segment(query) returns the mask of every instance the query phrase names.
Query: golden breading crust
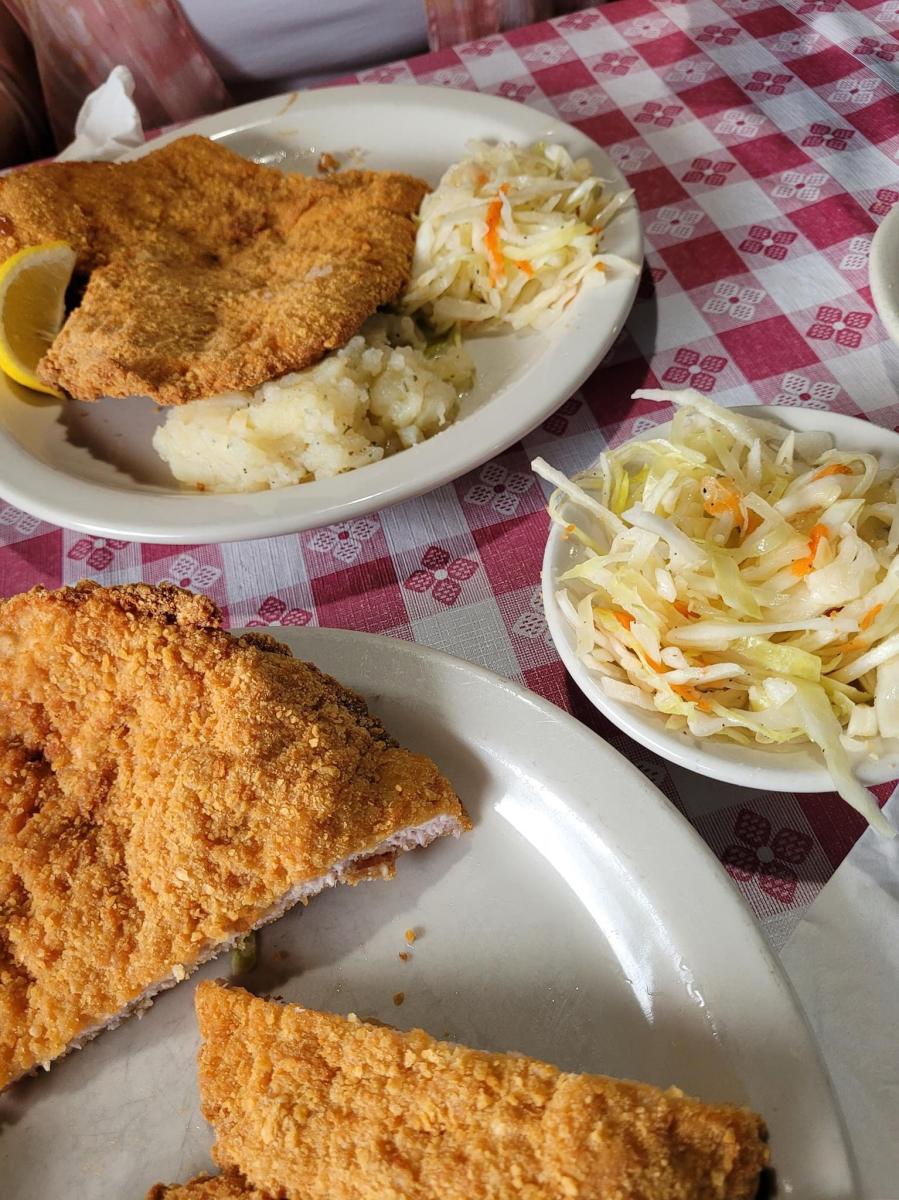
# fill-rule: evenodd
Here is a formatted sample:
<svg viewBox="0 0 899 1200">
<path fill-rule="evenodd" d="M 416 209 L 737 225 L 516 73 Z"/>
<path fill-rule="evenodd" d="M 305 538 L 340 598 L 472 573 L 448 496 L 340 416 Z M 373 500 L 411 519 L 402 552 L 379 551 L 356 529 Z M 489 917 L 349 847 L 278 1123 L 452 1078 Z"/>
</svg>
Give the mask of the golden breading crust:
<svg viewBox="0 0 899 1200">
<path fill-rule="evenodd" d="M 244 991 L 201 982 L 195 997 L 203 1042 L 199 1058 L 202 1109 L 216 1133 L 214 1161 L 240 1171 L 252 1184 L 287 1200 L 467 1200 L 477 1197 L 511 1200 L 752 1200 L 768 1158 L 761 1119 L 747 1109 L 703 1104 L 678 1092 L 596 1076 L 564 1074 L 554 1067 L 523 1056 L 485 1053 L 437 1041 L 418 1029 L 406 1033 L 252 997 Z"/>
<path fill-rule="evenodd" d="M 200 1175 L 184 1184 L 163 1185 L 159 1184 L 152 1187 L 144 1200 L 272 1200 L 267 1195 L 247 1185 L 237 1174 L 224 1174 L 219 1176 Z"/>
<path fill-rule="evenodd" d="M 175 982 L 235 935 L 271 918 L 281 902 L 295 903 L 301 884 L 338 882 L 331 868 L 359 857 L 342 878 L 361 878 L 372 852 L 380 874 L 388 874 L 397 849 L 470 827 L 453 789 L 429 759 L 397 748 L 359 697 L 262 634 L 237 639 L 223 631 L 213 602 L 167 585 L 102 588 L 87 582 L 52 593 L 39 588 L 0 603 L 0 1087 L 59 1054 L 148 993 Z"/>
<path fill-rule="evenodd" d="M 25 246 L 45 240 L 66 239 L 77 252 L 77 269 L 86 273 L 109 262 L 115 255 L 135 250 L 134 242 L 164 251 L 178 240 L 189 240 L 198 252 L 217 253 L 234 249 L 267 227 L 283 234 L 315 194 L 328 194 L 317 186 L 319 180 L 301 180 L 301 189 L 281 172 L 256 165 L 207 138 L 191 135 L 180 138 L 136 160 L 122 163 L 78 162 L 38 164 L 0 178 L 0 256 L 6 257 Z"/>
<path fill-rule="evenodd" d="M 290 175 L 250 162 L 204 137 L 185 136 L 133 162 L 45 164 L 19 171 L 0 182 L 0 255 L 7 256 L 22 246 L 55 239 L 70 241 L 78 254 L 78 273 L 90 275 L 84 295 L 39 366 L 41 378 L 82 400 L 143 393 L 168 406 L 233 389 L 251 389 L 264 381 L 311 364 L 346 342 L 378 307 L 397 299 L 408 282 L 415 235 L 413 219 L 428 185 L 399 173 L 349 171 L 324 179 Z"/>
</svg>

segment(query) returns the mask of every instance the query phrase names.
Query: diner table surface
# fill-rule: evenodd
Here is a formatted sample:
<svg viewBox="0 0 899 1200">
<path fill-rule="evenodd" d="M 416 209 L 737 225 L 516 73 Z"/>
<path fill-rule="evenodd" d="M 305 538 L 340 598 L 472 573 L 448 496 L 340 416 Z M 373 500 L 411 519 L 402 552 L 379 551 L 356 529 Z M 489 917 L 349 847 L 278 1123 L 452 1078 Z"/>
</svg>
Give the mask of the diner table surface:
<svg viewBox="0 0 899 1200">
<path fill-rule="evenodd" d="M 665 762 L 618 731 L 595 712 L 567 676 L 549 637 L 538 582 L 548 526 L 544 489 L 528 465 L 537 454 L 569 473 L 588 466 L 601 450 L 668 418 L 668 409 L 629 399 L 636 387 L 696 388 L 723 405 L 780 404 L 861 416 L 890 429 L 899 427 L 899 357 L 872 305 L 867 261 L 873 232 L 899 198 L 899 2 L 893 0 L 616 0 L 608 5 L 375 69 L 338 81 L 439 85 L 507 97 L 571 122 L 608 151 L 634 187 L 646 234 L 646 262 L 639 293 L 628 323 L 599 370 L 533 433 L 486 465 L 420 499 L 310 532 L 251 542 L 169 547 L 89 536 L 55 527 L 0 501 L 0 592 L 10 594 L 41 584 L 52 588 L 88 577 L 104 584 L 167 581 L 212 595 L 229 627 L 319 625 L 358 629 L 430 645 L 509 677 L 572 712 L 638 766 L 686 816 L 728 870 L 772 946 L 779 948 L 864 829 L 863 820 L 834 794 L 769 793 L 715 782 Z M 882 804 L 894 790 L 891 784 L 873 789 Z"/>
</svg>

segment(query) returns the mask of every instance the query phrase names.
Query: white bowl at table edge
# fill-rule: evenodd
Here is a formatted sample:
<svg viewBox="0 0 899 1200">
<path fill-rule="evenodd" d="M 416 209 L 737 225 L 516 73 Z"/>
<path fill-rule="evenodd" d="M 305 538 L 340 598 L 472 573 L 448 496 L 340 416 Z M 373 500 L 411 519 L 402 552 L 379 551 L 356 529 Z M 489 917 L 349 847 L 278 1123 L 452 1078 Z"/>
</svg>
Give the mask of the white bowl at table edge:
<svg viewBox="0 0 899 1200">
<path fill-rule="evenodd" d="M 562 541 L 560 528 L 553 524 L 547 540 L 541 575 L 543 601 L 550 634 L 564 665 L 585 696 L 612 723 L 643 746 L 667 760 L 706 777 L 761 790 L 805 792 L 831 792 L 835 788 L 816 747 L 810 744 L 786 751 L 761 746 L 745 747 L 716 738 L 702 739 L 665 729 L 663 716 L 612 699 L 601 687 L 598 674 L 589 670 L 576 656 L 574 633 L 555 601 L 558 575 L 579 556 L 576 547 Z M 802 408 L 767 406 L 738 409 L 750 415 L 773 416 L 790 429 L 831 432 L 840 448 L 867 450 L 899 465 L 899 434 L 856 418 Z M 866 785 L 879 784 L 899 778 L 899 739 L 894 739 L 879 760 L 867 756 L 854 763 L 857 775 Z M 638 441 L 661 434 L 668 422 L 637 434 Z"/>
<path fill-rule="evenodd" d="M 871 244 L 869 263 L 869 278 L 874 304 L 888 334 L 895 343 L 899 346 L 899 204 L 896 204 L 878 227 Z"/>
</svg>

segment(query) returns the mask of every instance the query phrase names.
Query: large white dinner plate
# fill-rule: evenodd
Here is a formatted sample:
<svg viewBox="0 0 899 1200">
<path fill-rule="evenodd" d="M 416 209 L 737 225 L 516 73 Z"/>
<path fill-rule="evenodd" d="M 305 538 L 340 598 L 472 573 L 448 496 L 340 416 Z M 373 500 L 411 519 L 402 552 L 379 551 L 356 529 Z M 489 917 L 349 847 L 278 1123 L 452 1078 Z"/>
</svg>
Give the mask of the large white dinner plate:
<svg viewBox="0 0 899 1200">
<path fill-rule="evenodd" d="M 457 422 L 427 442 L 336 478 L 251 494 L 220 495 L 182 490 L 152 448 L 150 437 L 165 415 L 146 397 L 87 404 L 37 396 L 0 377 L 0 495 L 44 519 L 93 534 L 162 543 L 214 542 L 263 537 L 306 529 L 367 512 L 438 487 L 493 457 L 535 427 L 575 390 L 600 361 L 624 323 L 634 299 L 638 280 L 622 272 L 605 286 L 582 293 L 550 334 L 524 333 L 473 339 L 469 342 L 478 377 Z M 142 148 L 142 154 L 191 131 L 213 137 L 249 158 L 312 174 L 323 151 L 333 153 L 346 165 L 411 172 L 435 184 L 447 166 L 464 155 L 469 138 L 520 142 L 546 140 L 563 143 L 575 156 L 586 155 L 616 192 L 627 183 L 607 155 L 584 134 L 540 111 L 496 97 L 438 88 L 366 85 L 313 91 L 271 98 L 199 120 Z M 641 222 L 632 203 L 609 224 L 606 249 L 638 263 L 642 260 Z"/>
<path fill-rule="evenodd" d="M 278 631 L 295 651 L 360 691 L 399 740 L 434 757 L 459 791 L 475 823 L 473 833 L 400 858 L 396 880 L 338 889 L 289 914 L 262 934 L 261 965 L 245 981 L 252 989 L 342 1013 L 353 1011 L 485 1048 L 522 1051 L 570 1069 L 612 1073 L 680 1087 L 710 1100 L 748 1103 L 766 1116 L 782 1194 L 794 1200 L 849 1200 L 854 1194 L 849 1155 L 829 1085 L 797 1003 L 726 875 L 696 834 L 643 775 L 582 725 L 546 702 L 479 668 L 411 644 L 339 630 Z M 192 980 L 161 996 L 140 1022 L 133 1019 L 0 1099 L 0 1176 L 4 1200 L 140 1200 L 153 1181 L 184 1179 L 208 1165 L 210 1135 L 198 1112 L 195 1061 L 197 1045 Z M 410 926 L 419 932 L 410 963 L 399 961 Z M 199 975 L 214 978 L 228 971 L 226 960 L 204 966 Z"/>
<path fill-rule="evenodd" d="M 542 566 L 542 591 L 549 629 L 557 651 L 571 676 L 594 706 L 624 732 L 663 758 L 705 776 L 756 789 L 799 792 L 830 792 L 835 788 L 818 749 L 810 743 L 794 747 L 742 746 L 719 738 L 698 738 L 689 733 L 666 729 L 664 715 L 614 700 L 602 688 L 599 675 L 584 665 L 577 656 L 575 632 L 563 616 L 555 597 L 560 576 L 583 555 L 577 543 L 563 541 L 560 528 L 554 524 L 549 533 Z M 899 467 L 899 434 L 864 420 L 824 411 L 781 406 L 739 408 L 745 414 L 775 419 L 791 430 L 829 432 L 839 448 L 876 454 L 885 466 Z M 870 786 L 899 778 L 899 738 L 883 739 L 880 757 L 854 755 L 853 764 L 857 777 Z M 668 427 L 667 422 L 643 431 L 638 438 L 665 437 Z"/>
</svg>

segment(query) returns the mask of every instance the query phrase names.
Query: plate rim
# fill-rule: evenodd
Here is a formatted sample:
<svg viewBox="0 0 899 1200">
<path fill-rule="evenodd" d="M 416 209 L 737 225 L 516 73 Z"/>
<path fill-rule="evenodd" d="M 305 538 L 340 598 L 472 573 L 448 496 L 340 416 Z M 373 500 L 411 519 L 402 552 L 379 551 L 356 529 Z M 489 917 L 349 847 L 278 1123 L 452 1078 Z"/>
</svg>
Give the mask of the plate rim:
<svg viewBox="0 0 899 1200">
<path fill-rule="evenodd" d="M 782 765 L 766 760 L 772 757 L 762 748 L 742 748 L 747 756 L 746 760 L 709 756 L 703 749 L 641 717 L 640 711 L 608 697 L 594 677 L 576 656 L 570 632 L 555 600 L 554 561 L 561 545 L 559 527 L 552 523 L 548 532 L 541 567 L 541 596 L 553 644 L 568 673 L 591 705 L 621 731 L 645 748 L 695 775 L 747 788 L 804 793 L 834 792 L 833 780 L 823 765 Z M 875 430 L 899 457 L 899 434 L 865 419 L 828 411 L 784 405 L 735 405 L 733 410 L 749 415 L 781 418 L 790 415 L 808 431 L 816 431 L 815 420 L 824 433 L 847 422 L 854 428 L 865 427 Z M 866 759 L 858 765 L 859 777 L 867 786 L 891 782 L 899 777 L 896 765 L 877 771 L 877 761 Z M 638 440 L 658 434 L 670 422 L 664 421 L 628 440 Z M 797 746 L 795 754 L 809 754 L 805 746 Z"/>
<path fill-rule="evenodd" d="M 870 245 L 868 272 L 874 305 L 889 336 L 895 344 L 899 345 L 899 204 L 895 204 L 877 227 Z M 892 248 L 893 253 L 892 266 L 889 255 Z"/>
<path fill-rule="evenodd" d="M 453 672 L 476 679 L 480 686 L 499 690 L 506 701 L 524 705 L 544 720 L 556 724 L 628 780 L 634 794 L 639 796 L 652 820 L 661 823 L 665 837 L 681 845 L 670 857 L 670 863 L 684 863 L 683 849 L 701 869 L 710 891 L 716 893 L 714 910 L 696 900 L 703 913 L 714 911 L 718 922 L 723 916 L 733 930 L 735 938 L 720 937 L 720 946 L 735 954 L 734 946 L 754 957 L 760 970 L 754 981 L 758 988 L 764 983 L 784 1016 L 791 1018 L 793 1035 L 802 1036 L 807 1065 L 816 1073 L 842 1154 L 845 1180 L 833 1181 L 841 1189 L 844 1183 L 852 1190 L 833 1192 L 842 1200 L 858 1194 L 857 1166 L 836 1090 L 828 1072 L 809 1020 L 787 975 L 755 919 L 712 850 L 688 819 L 634 763 L 573 715 L 537 693 L 485 667 L 427 645 L 354 630 L 313 625 L 288 629 L 278 628 L 275 635 L 296 654 L 308 655 L 304 642 L 330 641 L 378 647 L 377 651 L 405 656 L 410 663 L 425 662 L 436 673 Z M 602 809 L 617 810 L 614 800 L 595 799 L 589 810 L 578 801 L 575 810 L 603 834 L 610 826 L 602 820 Z M 732 999 L 746 988 L 719 973 L 714 984 L 716 995 L 725 986 Z M 801 1179 L 793 1180 L 797 1196 L 808 1200 Z M 260 631 L 256 629 L 235 628 L 233 634 Z M 657 884 L 660 875 L 658 868 L 651 873 Z M 691 888 L 695 888 L 696 876 L 691 876 Z M 774 1126 L 773 1114 L 769 1114 L 769 1125 Z M 628 805 L 628 821 L 634 824 Z"/>
<path fill-rule="evenodd" d="M 9 432 L 0 426 L 0 496 L 41 520 L 91 535 L 158 544 L 217 544 L 297 533 L 367 514 L 436 490 L 484 464 L 531 432 L 583 384 L 596 368 L 624 326 L 635 301 L 640 275 L 615 281 L 621 295 L 600 339 L 590 340 L 586 325 L 579 330 L 583 349 L 574 359 L 574 370 L 567 370 L 568 357 L 559 344 L 536 358 L 506 403 L 506 413 L 497 416 L 494 396 L 477 410 L 429 439 L 387 459 L 327 480 L 250 493 L 192 493 L 188 491 L 142 490 L 79 478 L 36 458 Z M 320 88 L 265 98 L 189 122 L 143 144 L 126 157 L 141 156 L 195 131 L 217 139 L 249 129 L 262 129 L 285 116 L 295 102 L 312 109 L 364 104 L 366 99 L 432 108 L 437 104 L 478 117 L 512 118 L 546 128 L 592 157 L 617 190 L 631 186 L 606 151 L 587 134 L 550 113 L 491 94 L 423 85 L 361 83 Z M 641 270 L 644 259 L 643 227 L 639 209 L 635 202 L 616 218 L 624 227 L 622 236 L 633 242 Z M 519 420 L 521 390 L 542 400 L 525 410 L 531 414 Z M 319 488 L 324 499 L 304 501 L 302 489 Z M 186 516 L 176 510 L 187 502 L 196 508 L 195 515 Z M 561 390 L 553 381 L 562 365 L 566 382 Z M 341 480 L 359 480 L 344 495 Z M 417 454 L 422 463 L 414 468 L 408 455 Z"/>
</svg>

